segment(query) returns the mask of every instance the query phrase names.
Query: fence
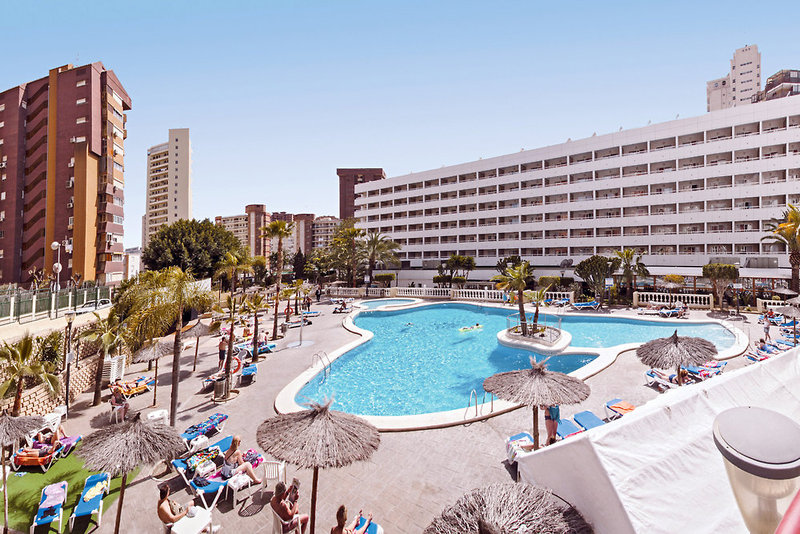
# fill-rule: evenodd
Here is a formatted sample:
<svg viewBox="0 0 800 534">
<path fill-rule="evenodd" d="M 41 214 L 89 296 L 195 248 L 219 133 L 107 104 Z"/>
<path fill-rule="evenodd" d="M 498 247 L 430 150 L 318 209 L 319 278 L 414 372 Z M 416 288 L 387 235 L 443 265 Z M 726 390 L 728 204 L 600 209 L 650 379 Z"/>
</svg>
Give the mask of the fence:
<svg viewBox="0 0 800 534">
<path fill-rule="evenodd" d="M 503 291 L 497 290 L 465 289 L 437 288 L 411 287 L 376 288 L 329 287 L 329 295 L 335 297 L 405 297 L 438 299 L 467 300 L 493 302 L 503 302 Z M 574 292 L 548 292 L 546 297 L 556 299 L 568 298 L 571 303 L 574 299 Z"/>
<path fill-rule="evenodd" d="M 671 305 L 675 302 L 681 300 L 688 308 L 703 309 L 713 309 L 713 296 L 709 294 L 663 293 L 653 292 L 645 292 L 635 291 L 633 298 L 633 303 L 634 307 L 644 304 L 650 303 L 667 305 Z"/>
<path fill-rule="evenodd" d="M 573 290 L 568 292 L 545 292 L 545 299 L 552 299 L 555 303 L 555 301 L 559 301 L 563 299 L 568 299 L 569 302 L 572 303 L 574 302 L 574 294 Z"/>
<path fill-rule="evenodd" d="M 758 298 L 757 301 L 757 312 L 762 313 L 771 308 L 776 308 L 788 305 L 784 301 L 768 300 Z"/>
<path fill-rule="evenodd" d="M 111 299 L 111 288 L 99 286 L 91 288 L 73 289 L 56 292 L 48 290 L 34 291 L 19 290 L 0 296 L 0 324 L 15 322 L 22 323 L 44 317 L 54 317 L 61 313 L 84 306 L 88 302 L 95 302 L 95 308 L 101 299 Z"/>
</svg>

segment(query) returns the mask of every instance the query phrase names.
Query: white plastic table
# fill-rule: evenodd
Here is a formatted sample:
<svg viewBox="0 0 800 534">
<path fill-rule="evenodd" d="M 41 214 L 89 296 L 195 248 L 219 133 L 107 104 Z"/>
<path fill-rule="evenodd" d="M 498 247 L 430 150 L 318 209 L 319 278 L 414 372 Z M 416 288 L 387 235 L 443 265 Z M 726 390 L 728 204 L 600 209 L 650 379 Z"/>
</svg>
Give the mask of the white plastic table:
<svg viewBox="0 0 800 534">
<path fill-rule="evenodd" d="M 211 526 L 212 520 L 211 511 L 199 506 L 195 507 L 196 512 L 195 516 L 191 518 L 187 516 L 182 517 L 181 519 L 174 523 L 171 530 L 172 534 L 200 534 L 204 528 Z"/>
<path fill-rule="evenodd" d="M 168 412 L 164 409 L 159 410 L 155 410 L 148 413 L 146 417 L 148 421 L 155 422 L 161 422 L 168 425 Z"/>
</svg>

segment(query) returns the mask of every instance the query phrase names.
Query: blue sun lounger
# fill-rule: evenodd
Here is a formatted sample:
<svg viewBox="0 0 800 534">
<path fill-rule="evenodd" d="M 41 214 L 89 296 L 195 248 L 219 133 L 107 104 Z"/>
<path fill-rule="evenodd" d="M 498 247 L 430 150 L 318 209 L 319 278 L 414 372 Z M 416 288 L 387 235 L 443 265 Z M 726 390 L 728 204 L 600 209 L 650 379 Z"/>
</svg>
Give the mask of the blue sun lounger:
<svg viewBox="0 0 800 534">
<path fill-rule="evenodd" d="M 87 517 L 91 518 L 96 515 L 95 521 L 98 529 L 100 528 L 101 524 L 103 509 L 103 499 L 109 490 L 110 474 L 105 472 L 92 475 L 86 478 L 83 491 L 80 496 L 72 514 L 69 519 L 69 530 L 73 531 L 74 522 L 76 518 Z M 105 488 L 98 492 L 95 490 L 95 495 L 91 498 L 87 500 L 85 498 L 88 492 L 97 486 L 98 483 L 105 484 Z"/>
<path fill-rule="evenodd" d="M 588 309 L 596 309 L 599 307 L 599 303 L 595 300 L 590 302 L 572 303 L 572 307 L 577 310 Z"/>
<path fill-rule="evenodd" d="M 574 421 L 581 427 L 585 430 L 589 430 L 596 427 L 604 425 L 605 423 L 604 421 L 592 412 L 587 410 L 578 413 L 573 416 Z"/>
<path fill-rule="evenodd" d="M 30 534 L 34 533 L 36 527 L 44 525 L 49 525 L 58 520 L 59 525 L 58 532 L 62 531 L 63 509 L 67 497 L 68 485 L 66 481 L 51 484 L 43 488 L 38 509 L 30 528 Z"/>
<path fill-rule="evenodd" d="M 559 419 L 558 423 L 557 434 L 561 439 L 564 439 L 575 434 L 582 432 L 583 430 L 579 428 L 573 423 L 569 420 L 565 419 Z"/>
<path fill-rule="evenodd" d="M 195 483 L 194 479 L 187 477 L 188 465 L 185 459 L 176 459 L 171 462 L 172 466 L 181 476 L 185 482 L 196 496 L 199 496 L 205 508 L 209 510 L 213 509 L 222 493 L 226 489 L 228 480 L 220 479 L 209 479 L 207 485 L 200 486 Z M 223 455 L 230 446 L 234 436 L 228 436 L 206 448 L 218 447 Z M 205 496 L 213 496 L 210 506 Z"/>
</svg>

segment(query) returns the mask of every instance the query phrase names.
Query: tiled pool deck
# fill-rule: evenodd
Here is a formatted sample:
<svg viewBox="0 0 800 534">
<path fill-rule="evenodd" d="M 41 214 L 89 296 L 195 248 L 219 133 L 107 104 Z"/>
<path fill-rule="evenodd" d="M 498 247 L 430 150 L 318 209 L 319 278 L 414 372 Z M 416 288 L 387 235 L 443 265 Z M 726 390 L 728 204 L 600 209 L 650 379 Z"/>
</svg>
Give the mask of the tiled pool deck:
<svg viewBox="0 0 800 534">
<path fill-rule="evenodd" d="M 382 433 L 380 447 L 370 460 L 339 469 L 321 470 L 319 480 L 317 532 L 327 532 L 335 523 L 335 510 L 344 503 L 353 515 L 360 509 L 371 512 L 387 533 L 419 532 L 446 506 L 470 489 L 489 483 L 514 480 L 505 463 L 504 438 L 531 426 L 530 409 L 521 409 L 480 422 L 441 429 L 410 432 Z M 275 414 L 273 405 L 277 392 L 311 364 L 312 355 L 319 350 L 330 352 L 354 339 L 355 335 L 342 328 L 343 315 L 334 315 L 330 304 L 323 303 L 314 307 L 323 312 L 304 333 L 304 339 L 314 341 L 313 345 L 300 348 L 284 348 L 289 343 L 297 340 L 299 330 L 290 330 L 287 338 L 278 342 L 278 351 L 260 362 L 257 382 L 241 388 L 241 394 L 226 405 L 213 405 L 208 393 L 202 391 L 200 380 L 217 370 L 216 337 L 202 339 L 197 372 L 190 372 L 194 351 L 189 349 L 183 355 L 180 390 L 179 430 L 219 410 L 229 415 L 224 434 L 241 434 L 244 448 L 256 447 L 255 436 L 258 423 Z M 588 408 L 601 415 L 605 401 L 619 396 L 638 406 L 660 394 L 644 385 L 644 368 L 630 351 L 622 354 L 609 368 L 587 380 L 592 389 L 591 397 L 579 405 L 561 407 L 564 417 Z M 271 493 L 244 490 L 239 496 L 251 495 L 235 506 L 223 499 L 213 512 L 214 523 L 222 525 L 222 532 L 267 533 L 272 532 L 272 517 L 267 505 Z M 122 532 L 161 532 L 161 525 L 156 515 L 157 481 L 143 474 L 126 491 Z M 68 431 L 88 434 L 108 424 L 107 404 L 90 408 L 91 393 L 83 393 L 74 404 L 70 420 L 66 423 Z M 307 513 L 310 505 L 311 471 L 288 467 L 288 477 L 301 479 L 301 510 Z M 158 398 L 162 409 L 169 403 L 170 357 L 165 357 L 160 366 Z M 762 332 L 754 314 L 732 322 L 754 338 Z M 192 497 L 176 474 L 165 478 L 172 486 L 179 501 L 187 501 Z M 101 532 L 113 532 L 116 501 L 105 513 Z M 133 408 L 148 411 L 153 395 L 147 393 L 130 400 Z M 706 311 L 691 311 L 691 319 L 726 318 Z M 730 359 L 729 370 L 744 366 L 744 358 Z M 132 375 L 146 369 L 146 365 L 137 364 L 129 371 Z M 616 310 L 615 314 L 635 316 L 631 310 Z"/>
</svg>

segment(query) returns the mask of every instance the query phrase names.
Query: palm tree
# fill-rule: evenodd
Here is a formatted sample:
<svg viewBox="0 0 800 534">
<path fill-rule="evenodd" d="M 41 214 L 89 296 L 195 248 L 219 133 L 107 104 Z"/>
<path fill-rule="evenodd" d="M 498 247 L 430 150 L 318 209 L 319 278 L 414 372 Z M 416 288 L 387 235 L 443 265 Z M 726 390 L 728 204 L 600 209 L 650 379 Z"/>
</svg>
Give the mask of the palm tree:
<svg viewBox="0 0 800 534">
<path fill-rule="evenodd" d="M 281 280 L 283 267 L 283 239 L 291 236 L 294 228 L 294 224 L 289 222 L 276 220 L 271 222 L 268 226 L 262 228 L 263 236 L 269 239 L 277 239 L 277 264 L 276 268 L 277 274 L 276 281 L 275 304 L 272 340 L 277 339 L 278 321 L 278 313 L 279 305 Z"/>
<path fill-rule="evenodd" d="M 525 292 L 525 296 L 535 305 L 535 312 L 533 322 L 534 325 L 538 326 L 539 309 L 541 304 L 546 298 L 546 294 L 549 290 L 551 286 L 549 285 L 545 288 L 541 288 L 537 290 L 533 291 L 529 291 Z"/>
<path fill-rule="evenodd" d="M 219 279 L 224 277 L 231 281 L 231 295 L 235 296 L 236 292 L 236 285 L 240 274 L 254 271 L 252 270 L 252 259 L 245 255 L 235 254 L 228 252 L 218 264 L 214 276 Z M 228 336 L 228 354 L 232 356 L 234 345 L 234 335 Z M 226 374 L 229 374 L 231 357 L 226 362 Z"/>
<path fill-rule="evenodd" d="M 192 309 L 202 312 L 210 308 L 213 301 L 213 293 L 204 289 L 196 282 L 191 274 L 173 266 L 155 272 L 141 279 L 127 290 L 121 299 L 132 310 L 131 319 L 131 329 L 136 335 L 150 337 L 162 337 L 174 326 L 175 334 L 173 347 L 172 384 L 170 411 L 170 425 L 175 426 L 178 401 L 178 390 L 180 375 L 180 357 L 182 350 L 183 313 Z"/>
<path fill-rule="evenodd" d="M 53 373 L 54 367 L 51 362 L 39 362 L 36 358 L 33 338 L 26 334 L 22 339 L 13 345 L 9 345 L 6 341 L 0 351 L 0 362 L 3 368 L 3 374 L 8 378 L 0 386 L 0 398 L 4 397 L 9 388 L 15 388 L 15 396 L 11 415 L 15 417 L 20 416 L 22 396 L 26 381 L 40 381 L 45 384 L 51 395 L 54 396 L 59 392 L 60 386 L 59 378 Z"/>
<path fill-rule="evenodd" d="M 760 239 L 784 244 L 789 255 L 789 260 L 791 268 L 791 278 L 790 287 L 793 291 L 800 292 L 800 208 L 789 203 L 788 208 L 783 214 L 781 219 L 774 219 L 766 224 L 765 229 L 772 233 Z"/>
<path fill-rule="evenodd" d="M 254 317 L 253 344 L 253 362 L 258 361 L 258 348 L 259 326 L 258 314 L 262 311 L 268 310 L 269 306 L 268 300 L 262 293 L 255 293 L 243 302 L 243 309 L 248 313 L 253 313 Z"/>
<path fill-rule="evenodd" d="M 360 229 L 352 227 L 341 227 L 337 231 L 332 241 L 331 246 L 335 259 L 338 268 L 345 271 L 351 287 L 356 287 L 359 266 L 361 266 L 366 259 L 366 251 L 364 241 L 364 231 Z"/>
<path fill-rule="evenodd" d="M 245 300 L 243 296 L 239 298 L 227 294 L 224 306 L 228 311 L 231 328 L 229 336 L 228 355 L 225 362 L 226 392 L 225 391 L 226 399 L 229 394 L 231 379 L 231 366 L 233 357 L 234 339 L 234 331 L 236 319 L 236 313 L 237 306 L 242 307 Z M 223 314 L 225 313 L 224 309 L 218 303 L 212 308 L 215 312 Z"/>
<path fill-rule="evenodd" d="M 79 338 L 99 345 L 104 357 L 99 358 L 95 372 L 95 387 L 93 401 L 93 406 L 99 405 L 102 397 L 102 379 L 105 362 L 118 355 L 122 348 L 128 344 L 127 339 L 128 333 L 124 325 L 120 323 L 118 315 L 113 311 L 106 318 L 102 318 L 94 311 L 96 321 L 86 330 L 80 334 Z"/>
<path fill-rule="evenodd" d="M 398 260 L 395 251 L 399 249 L 400 245 L 378 232 L 369 232 L 366 237 L 365 244 L 365 249 L 368 265 L 368 274 L 370 285 L 373 281 L 373 271 L 377 263 L 394 263 Z"/>
<path fill-rule="evenodd" d="M 517 291 L 521 331 L 523 336 L 527 336 L 528 332 L 524 308 L 524 292 L 527 286 L 527 282 L 531 275 L 529 262 L 525 261 L 518 265 L 506 268 L 505 274 L 495 275 L 491 280 L 497 283 L 498 289 Z"/>
<path fill-rule="evenodd" d="M 623 277 L 626 283 L 626 290 L 628 299 L 632 301 L 633 297 L 633 280 L 635 276 L 645 277 L 650 275 L 648 269 L 641 261 L 642 255 L 633 249 L 626 248 L 621 251 L 614 251 L 619 259 Z"/>
</svg>

